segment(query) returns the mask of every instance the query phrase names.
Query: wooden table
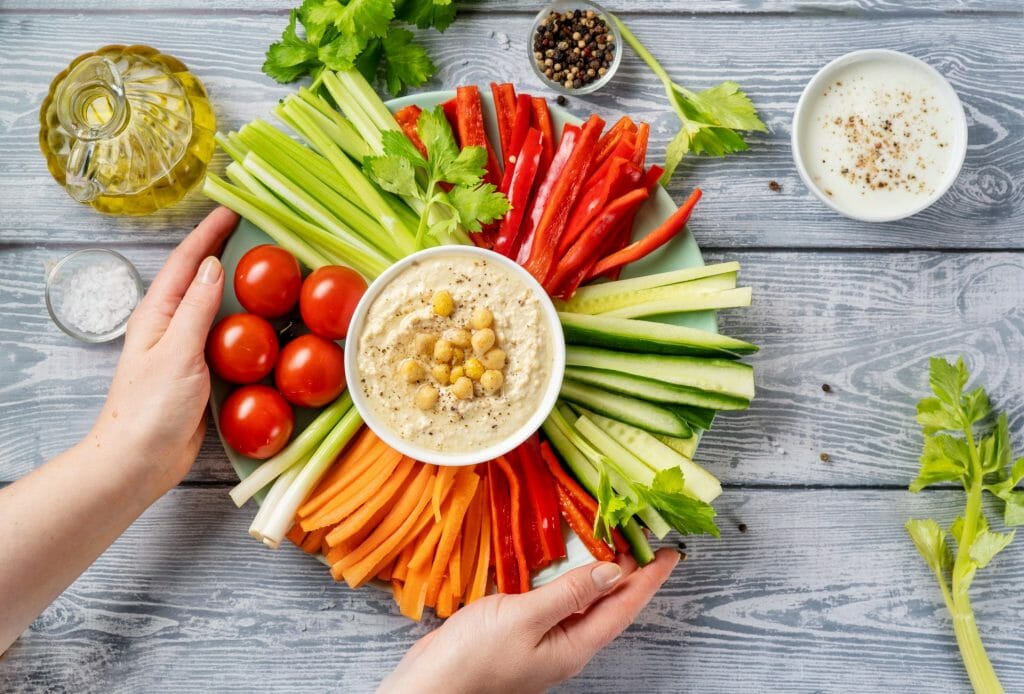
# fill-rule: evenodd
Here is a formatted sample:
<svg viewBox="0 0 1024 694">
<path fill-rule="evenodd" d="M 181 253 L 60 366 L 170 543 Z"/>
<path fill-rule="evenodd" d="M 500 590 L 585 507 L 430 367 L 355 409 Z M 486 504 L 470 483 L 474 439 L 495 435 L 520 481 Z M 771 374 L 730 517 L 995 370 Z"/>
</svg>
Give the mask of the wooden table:
<svg viewBox="0 0 1024 694">
<path fill-rule="evenodd" d="M 758 343 L 758 397 L 749 412 L 721 418 L 700 449 L 700 460 L 722 479 L 721 539 L 687 539 L 688 559 L 635 624 L 564 689 L 568 691 L 840 692 L 965 691 L 968 686 L 937 586 L 901 527 L 910 516 L 951 520 L 962 506 L 960 491 L 906 492 L 921 445 L 913 405 L 926 389 L 927 356 L 963 354 L 1009 417 L 1019 452 L 1024 446 L 1024 19 L 1019 0 L 717 0 L 607 0 L 680 82 L 698 89 L 728 77 L 739 82 L 755 101 L 771 133 L 750 138 L 751 151 L 727 159 L 687 159 L 670 188 L 676 200 L 698 182 L 706 194 L 691 228 L 710 261 L 737 259 L 755 292 L 754 307 L 722 316 L 725 332 Z M 321 565 L 291 549 L 265 551 L 245 534 L 253 509 L 236 510 L 226 495 L 235 477 L 214 437 L 210 435 L 188 480 L 156 505 L 41 617 L 0 662 L 0 690 L 109 691 L 176 690 L 369 690 L 436 621 L 414 624 L 399 616 L 387 594 L 335 586 Z M 288 90 L 260 74 L 264 50 L 280 33 L 293 0 L 253 3 L 242 0 L 2 0 L 0 15 L 0 481 L 15 480 L 86 433 L 103 400 L 121 344 L 87 348 L 66 337 L 49 321 L 42 301 L 44 270 L 67 252 L 86 246 L 114 247 L 135 262 L 148 282 L 173 246 L 212 206 L 197 194 L 168 213 L 137 219 L 109 219 L 75 203 L 50 179 L 37 147 L 38 109 L 50 79 L 77 54 L 109 43 L 147 42 L 179 57 L 207 84 L 223 130 L 267 114 Z M 964 102 L 971 131 L 967 160 L 956 186 L 933 208 L 903 223 L 871 225 L 850 221 L 826 210 L 800 182 L 789 154 L 790 117 L 801 90 L 817 68 L 843 52 L 885 46 L 918 55 L 949 77 Z M 503 80 L 541 91 L 525 58 L 525 39 L 537 2 L 507 0 L 474 5 L 444 34 L 424 38 L 440 69 L 430 88 Z M 1024 541 L 1019 540 L 974 582 L 975 606 L 988 649 L 1008 691 L 1024 691 Z M 582 116 L 595 109 L 610 121 L 623 113 L 652 122 L 653 159 L 659 160 L 675 122 L 651 73 L 629 53 L 612 87 L 594 97 L 570 99 L 569 109 Z"/>
</svg>

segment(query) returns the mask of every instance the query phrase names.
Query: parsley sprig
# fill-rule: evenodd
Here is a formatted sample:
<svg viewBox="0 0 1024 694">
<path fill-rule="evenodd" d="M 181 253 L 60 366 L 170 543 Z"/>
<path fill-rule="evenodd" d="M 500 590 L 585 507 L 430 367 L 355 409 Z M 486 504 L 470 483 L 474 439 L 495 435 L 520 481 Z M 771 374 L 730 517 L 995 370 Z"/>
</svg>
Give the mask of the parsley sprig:
<svg viewBox="0 0 1024 694">
<path fill-rule="evenodd" d="M 427 234 L 444 243 L 467 240 L 458 237 L 460 228 L 470 232 L 479 232 L 483 225 L 502 217 L 509 209 L 508 199 L 496 190 L 494 185 L 482 182 L 487 158 L 486 149 L 478 146 L 466 147 L 460 150 L 442 108 L 439 106 L 422 112 L 417 123 L 418 134 L 427 151 L 426 158 L 401 131 L 386 131 L 382 133 L 383 155 L 364 158 L 363 167 L 368 176 L 387 191 L 416 199 L 422 203 L 421 217 L 416 236 L 417 243 L 422 243 Z M 442 183 L 449 184 L 447 192 Z"/>
<path fill-rule="evenodd" d="M 917 548 L 936 576 L 946 604 L 953 618 L 954 629 L 965 667 L 976 692 L 1003 692 L 981 641 L 968 593 L 977 571 L 987 566 L 1014 538 L 1015 532 L 992 531 L 982 509 L 982 496 L 986 491 L 1003 501 L 1003 522 L 1010 527 L 1024 524 L 1024 490 L 1015 489 L 1024 476 L 1024 457 L 1012 462 L 1006 413 L 1000 413 L 992 424 L 992 407 L 983 387 L 963 392 L 970 376 L 962 358 L 954 365 L 941 358 L 932 358 L 929 384 L 934 396 L 919 401 L 917 408 L 917 421 L 922 427 L 924 439 L 919 474 L 909 487 L 914 493 L 930 485 L 947 482 L 961 482 L 967 494 L 965 511 L 950 524 L 948 532 L 932 519 L 916 519 L 908 521 L 906 528 Z M 955 553 L 947 540 L 948 535 L 955 541 Z"/>
<path fill-rule="evenodd" d="M 297 10 L 293 10 L 280 40 L 269 47 L 262 71 L 279 82 L 288 83 L 310 74 L 315 81 L 323 70 L 346 71 L 356 67 L 371 83 L 381 78 L 391 94 L 396 95 L 406 87 L 421 86 L 436 72 L 436 67 L 422 46 L 414 41 L 414 33 L 404 26 L 443 31 L 455 20 L 456 8 L 452 0 L 305 0 Z M 297 23 L 304 27 L 304 37 L 297 30 Z"/>
</svg>

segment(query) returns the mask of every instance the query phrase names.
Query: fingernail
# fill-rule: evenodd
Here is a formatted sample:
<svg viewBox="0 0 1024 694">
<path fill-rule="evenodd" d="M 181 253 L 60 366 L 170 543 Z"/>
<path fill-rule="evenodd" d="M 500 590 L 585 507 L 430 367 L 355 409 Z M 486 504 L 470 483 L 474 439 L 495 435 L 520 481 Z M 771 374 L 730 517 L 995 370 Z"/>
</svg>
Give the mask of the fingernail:
<svg viewBox="0 0 1024 694">
<path fill-rule="evenodd" d="M 222 273 L 222 268 L 218 259 L 213 256 L 208 256 L 202 263 L 199 269 L 198 278 L 201 283 L 210 284 L 214 284 L 219 280 Z"/>
<path fill-rule="evenodd" d="M 616 564 L 607 562 L 601 564 L 594 568 L 591 575 L 596 588 L 600 591 L 606 590 L 615 584 L 622 576 L 622 568 Z"/>
</svg>

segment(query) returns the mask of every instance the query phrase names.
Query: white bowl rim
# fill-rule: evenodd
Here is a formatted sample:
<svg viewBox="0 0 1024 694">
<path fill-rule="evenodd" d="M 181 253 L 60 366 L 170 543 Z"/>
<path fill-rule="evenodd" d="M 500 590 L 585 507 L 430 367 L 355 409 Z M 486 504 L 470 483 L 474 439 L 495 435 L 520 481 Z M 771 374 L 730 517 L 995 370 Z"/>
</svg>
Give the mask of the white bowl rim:
<svg viewBox="0 0 1024 694">
<path fill-rule="evenodd" d="M 514 260 L 490 250 L 472 246 L 446 245 L 423 250 L 406 257 L 393 264 L 372 282 L 355 309 L 349 326 L 344 359 L 346 379 L 354 405 L 368 427 L 388 445 L 401 453 L 424 463 L 448 466 L 467 466 L 489 461 L 514 449 L 538 430 L 554 406 L 559 394 L 565 367 L 565 341 L 558 315 L 554 305 L 539 282 Z M 444 452 L 418 446 L 402 439 L 375 415 L 359 385 L 358 362 L 358 345 L 370 307 L 383 290 L 393 279 L 415 263 L 432 257 L 454 255 L 485 259 L 509 269 L 538 296 L 550 338 L 552 358 L 551 371 L 548 383 L 541 399 L 530 418 L 510 435 L 478 451 L 458 452 Z"/>
<path fill-rule="evenodd" d="M 791 147 L 793 159 L 801 179 L 810 191 L 831 209 L 848 218 L 866 222 L 891 222 L 907 218 L 919 213 L 933 204 L 948 192 L 959 175 L 966 157 L 968 136 L 966 116 L 959 96 L 946 77 L 930 64 L 910 54 L 890 49 L 861 49 L 837 57 L 821 68 L 808 83 L 801 95 L 793 115 L 791 127 Z M 872 215 L 845 208 L 839 205 L 813 182 L 804 164 L 800 142 L 800 122 L 804 115 L 811 93 L 816 90 L 838 70 L 853 63 L 872 59 L 884 59 L 908 63 L 933 75 L 945 97 L 955 120 L 954 127 L 955 145 L 954 157 L 942 181 L 931 195 L 924 199 L 915 207 L 897 213 Z"/>
</svg>

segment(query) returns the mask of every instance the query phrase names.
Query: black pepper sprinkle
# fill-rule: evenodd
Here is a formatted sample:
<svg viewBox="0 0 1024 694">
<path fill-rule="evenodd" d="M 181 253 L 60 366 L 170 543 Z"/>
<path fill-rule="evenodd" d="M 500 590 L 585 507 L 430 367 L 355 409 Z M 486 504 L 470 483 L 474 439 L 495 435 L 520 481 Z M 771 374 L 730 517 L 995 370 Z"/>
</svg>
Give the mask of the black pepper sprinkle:
<svg viewBox="0 0 1024 694">
<path fill-rule="evenodd" d="M 824 383 L 821 387 L 822 391 L 826 392 L 827 393 L 832 392 L 832 388 L 831 387 L 828 383 Z"/>
<path fill-rule="evenodd" d="M 782 186 L 777 181 L 771 180 L 768 184 L 769 189 L 773 192 L 779 192 L 782 190 Z"/>
<path fill-rule="evenodd" d="M 605 20 L 592 10 L 571 10 L 564 12 L 552 11 L 538 26 L 534 33 L 532 47 L 537 66 L 546 78 L 561 85 L 567 89 L 577 89 L 601 79 L 608 71 L 616 49 L 614 36 Z M 564 105 L 560 97 L 559 104 Z"/>
<path fill-rule="evenodd" d="M 561 94 L 557 96 L 556 101 L 559 106 L 566 106 L 568 102 L 568 100 L 565 96 L 566 95 L 561 95 Z"/>
<path fill-rule="evenodd" d="M 740 533 L 746 533 L 748 528 L 746 524 L 744 523 L 739 523 L 737 527 Z"/>
</svg>

